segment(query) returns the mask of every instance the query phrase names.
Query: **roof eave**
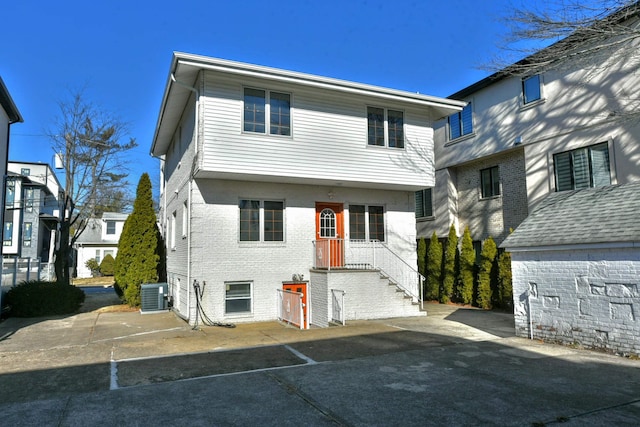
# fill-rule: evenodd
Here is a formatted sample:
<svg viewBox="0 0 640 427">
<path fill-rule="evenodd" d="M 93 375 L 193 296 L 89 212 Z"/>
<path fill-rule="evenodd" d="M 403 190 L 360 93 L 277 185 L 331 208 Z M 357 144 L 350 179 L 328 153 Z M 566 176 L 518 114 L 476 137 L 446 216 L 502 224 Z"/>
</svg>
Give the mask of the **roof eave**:
<svg viewBox="0 0 640 427">
<path fill-rule="evenodd" d="M 178 52 L 174 52 L 157 122 L 150 154 L 157 157 L 166 153 L 166 147 L 159 145 L 168 102 L 173 90 L 188 92 L 182 85 L 175 85 L 172 79 L 172 74 L 179 82 L 189 70 L 204 70 L 217 71 L 240 76 L 253 77 L 301 85 L 352 94 L 357 94 L 427 107 L 433 110 L 434 120 L 462 110 L 466 103 L 461 101 L 437 97 L 343 80 L 268 67 Z"/>
</svg>

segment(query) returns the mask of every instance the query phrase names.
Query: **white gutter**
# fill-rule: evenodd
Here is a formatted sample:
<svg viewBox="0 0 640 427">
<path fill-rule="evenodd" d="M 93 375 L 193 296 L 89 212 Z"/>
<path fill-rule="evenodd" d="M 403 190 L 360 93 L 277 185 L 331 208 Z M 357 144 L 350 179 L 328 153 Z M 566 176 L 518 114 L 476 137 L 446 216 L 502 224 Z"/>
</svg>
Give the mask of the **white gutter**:
<svg viewBox="0 0 640 427">
<path fill-rule="evenodd" d="M 374 96 L 404 103 L 408 102 L 425 106 L 450 108 L 460 112 L 467 102 L 441 98 L 437 98 L 417 93 L 384 88 L 376 86 L 357 83 L 276 69 L 229 61 L 224 61 L 219 60 L 214 63 L 195 60 L 185 60 L 182 55 L 178 60 L 178 64 L 213 71 L 218 71 L 224 73 L 272 80 L 282 82 L 307 86 L 324 89 L 368 96 Z"/>
</svg>

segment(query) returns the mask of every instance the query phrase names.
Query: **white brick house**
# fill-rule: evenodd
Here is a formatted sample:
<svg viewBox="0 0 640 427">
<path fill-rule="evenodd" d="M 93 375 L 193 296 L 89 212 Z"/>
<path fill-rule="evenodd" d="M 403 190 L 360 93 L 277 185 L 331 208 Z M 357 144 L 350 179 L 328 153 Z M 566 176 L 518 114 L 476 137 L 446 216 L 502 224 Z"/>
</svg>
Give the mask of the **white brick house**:
<svg viewBox="0 0 640 427">
<path fill-rule="evenodd" d="M 76 274 L 78 278 L 85 278 L 92 277 L 92 271 L 84 265 L 90 259 L 94 259 L 100 264 L 106 255 L 111 255 L 114 259 L 117 255 L 119 241 L 124 223 L 130 214 L 124 213 L 104 212 L 100 218 L 91 218 L 82 234 L 79 237 L 74 245 L 77 259 L 76 266 Z"/>
<path fill-rule="evenodd" d="M 620 353 L 640 354 L 640 222 L 637 217 L 640 210 L 640 182 L 575 191 L 553 193 L 544 200 L 502 244 L 512 255 L 513 288 L 516 335 L 604 349 Z"/>
<path fill-rule="evenodd" d="M 629 60 L 625 52 L 638 50 L 638 39 L 613 48 L 606 48 L 586 59 L 561 61 L 538 74 L 515 75 L 504 69 L 450 95 L 452 99 L 463 100 L 468 103 L 464 110 L 434 124 L 436 186 L 418 193 L 424 203 L 418 209 L 418 236 L 429 238 L 434 231 L 441 237 L 445 237 L 451 224 L 455 224 L 460 235 L 468 225 L 473 239 L 479 241 L 491 236 L 499 243 L 524 220 L 537 203 L 553 192 L 640 181 L 640 99 L 634 95 L 640 82 L 637 58 Z M 637 29 L 638 19 L 628 22 Z M 534 56 L 523 61 L 536 62 Z"/>
<path fill-rule="evenodd" d="M 150 153 L 162 159 L 160 223 L 167 242 L 167 277 L 175 311 L 191 322 L 196 322 L 196 282 L 202 291 L 201 306 L 208 317 L 216 321 L 244 322 L 270 320 L 278 318 L 278 291 L 295 275 L 304 275 L 310 323 L 325 326 L 335 314 L 331 306 L 331 289 L 347 290 L 344 311 L 348 318 L 385 317 L 420 313 L 416 305 L 418 280 L 415 274 L 403 284 L 389 265 L 416 267 L 415 238 L 414 191 L 433 184 L 433 134 L 431 122 L 461 109 L 461 102 L 300 73 L 175 52 L 171 65 Z M 367 306 L 364 302 L 375 302 L 383 308 Z M 382 248 L 373 248 L 374 241 L 382 241 Z M 389 279 L 380 280 L 381 275 L 394 277 L 392 285 Z"/>
</svg>

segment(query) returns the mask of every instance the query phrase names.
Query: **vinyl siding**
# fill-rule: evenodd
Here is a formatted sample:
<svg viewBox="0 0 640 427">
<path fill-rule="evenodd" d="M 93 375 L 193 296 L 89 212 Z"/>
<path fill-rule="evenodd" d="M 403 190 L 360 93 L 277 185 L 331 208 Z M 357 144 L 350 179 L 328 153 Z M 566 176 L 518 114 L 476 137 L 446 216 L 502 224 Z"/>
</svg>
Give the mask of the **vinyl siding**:
<svg viewBox="0 0 640 427">
<path fill-rule="evenodd" d="M 307 87 L 267 84 L 258 80 L 247 79 L 243 82 L 208 71 L 205 75 L 204 92 L 201 105 L 204 125 L 203 156 L 200 164 L 202 172 L 211 173 L 218 177 L 231 177 L 236 179 L 240 176 L 253 175 L 257 178 L 275 182 L 291 182 L 340 183 L 363 187 L 396 187 L 400 189 L 415 189 L 433 185 L 433 133 L 427 118 L 428 111 L 414 106 L 387 102 L 374 98 L 337 96 L 329 91 L 312 90 Z M 291 93 L 291 137 L 246 133 L 242 131 L 242 95 L 244 86 L 254 87 Z M 405 149 L 393 149 L 367 146 L 366 106 L 379 106 L 403 111 L 405 124 Z"/>
</svg>

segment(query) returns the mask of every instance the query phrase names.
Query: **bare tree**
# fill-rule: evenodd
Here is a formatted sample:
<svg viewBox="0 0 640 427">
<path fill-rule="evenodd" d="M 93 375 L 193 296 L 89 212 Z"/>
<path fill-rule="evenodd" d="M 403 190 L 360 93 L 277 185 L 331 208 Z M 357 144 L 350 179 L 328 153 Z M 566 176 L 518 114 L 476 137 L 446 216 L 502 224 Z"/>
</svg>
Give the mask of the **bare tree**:
<svg viewBox="0 0 640 427">
<path fill-rule="evenodd" d="M 119 199 L 125 199 L 122 190 L 126 184 L 126 174 L 120 154 L 137 146 L 135 139 L 129 138 L 123 143 L 127 129 L 126 124 L 86 101 L 84 93 L 80 91 L 71 94 L 70 100 L 59 102 L 60 113 L 54 132 L 49 132 L 54 150 L 62 156 L 65 179 L 65 187 L 59 219 L 59 231 L 55 251 L 55 270 L 58 282 L 70 284 L 70 270 L 72 266 L 72 249 L 75 242 L 86 228 L 88 219 Z"/>
<path fill-rule="evenodd" d="M 597 62 L 593 60 L 596 55 L 606 56 L 615 51 L 616 60 L 638 60 L 640 53 L 636 46 L 640 36 L 640 3 L 636 0 L 569 0 L 541 1 L 533 1 L 523 2 L 521 7 L 514 7 L 503 20 L 508 30 L 501 47 L 501 55 L 495 58 L 485 68 L 495 71 L 500 75 L 524 75 L 537 73 L 569 63 L 573 66 L 581 63 L 588 67 Z"/>
</svg>

